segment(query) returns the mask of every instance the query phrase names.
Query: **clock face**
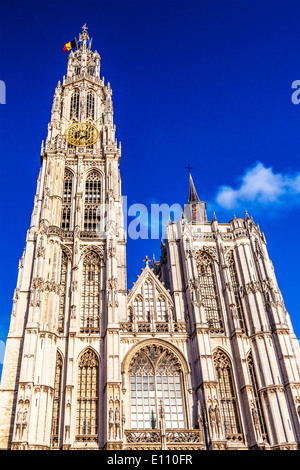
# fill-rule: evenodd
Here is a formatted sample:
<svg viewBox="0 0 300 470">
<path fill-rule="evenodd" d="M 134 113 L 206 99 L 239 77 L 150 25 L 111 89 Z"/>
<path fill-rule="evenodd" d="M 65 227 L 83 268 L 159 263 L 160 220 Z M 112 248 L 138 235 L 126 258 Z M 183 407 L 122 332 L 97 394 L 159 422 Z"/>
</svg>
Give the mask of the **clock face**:
<svg viewBox="0 0 300 470">
<path fill-rule="evenodd" d="M 98 137 L 98 132 L 95 126 L 91 124 L 87 123 L 75 123 L 67 128 L 66 133 L 66 137 L 68 142 L 72 145 L 78 147 L 84 147 L 89 146 L 93 144 L 97 141 Z"/>
</svg>

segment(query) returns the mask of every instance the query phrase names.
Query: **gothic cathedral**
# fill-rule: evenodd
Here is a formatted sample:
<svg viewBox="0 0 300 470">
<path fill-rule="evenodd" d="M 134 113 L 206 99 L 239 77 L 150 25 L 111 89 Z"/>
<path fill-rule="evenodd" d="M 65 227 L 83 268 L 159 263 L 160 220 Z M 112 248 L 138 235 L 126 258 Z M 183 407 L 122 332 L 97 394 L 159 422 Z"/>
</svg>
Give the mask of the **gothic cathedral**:
<svg viewBox="0 0 300 470">
<path fill-rule="evenodd" d="M 168 223 L 159 261 L 146 259 L 144 268 L 131 290 L 127 292 L 126 233 L 123 222 L 121 182 L 119 168 L 121 149 L 116 139 L 111 88 L 100 76 L 100 55 L 92 51 L 88 32 L 84 26 L 76 46 L 69 51 L 67 73 L 56 86 L 47 138 L 41 149 L 41 165 L 30 226 L 23 255 L 20 261 L 4 361 L 0 394 L 0 448 L 17 450 L 86 449 L 113 450 L 177 450 L 298 449 L 300 444 L 300 350 L 268 254 L 264 235 L 247 213 L 244 218 L 235 218 L 228 223 L 207 220 L 205 203 L 199 199 L 191 175 L 188 202 L 180 220 Z"/>
</svg>

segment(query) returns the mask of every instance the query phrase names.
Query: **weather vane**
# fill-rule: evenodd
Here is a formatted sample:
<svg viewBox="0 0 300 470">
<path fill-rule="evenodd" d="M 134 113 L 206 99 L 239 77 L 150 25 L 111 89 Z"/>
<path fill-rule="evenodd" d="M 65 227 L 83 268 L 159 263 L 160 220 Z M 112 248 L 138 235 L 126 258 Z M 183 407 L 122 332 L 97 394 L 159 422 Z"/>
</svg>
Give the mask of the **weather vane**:
<svg viewBox="0 0 300 470">
<path fill-rule="evenodd" d="M 86 22 L 82 27 L 82 28 L 85 32 L 88 28 L 86 26 Z"/>
</svg>

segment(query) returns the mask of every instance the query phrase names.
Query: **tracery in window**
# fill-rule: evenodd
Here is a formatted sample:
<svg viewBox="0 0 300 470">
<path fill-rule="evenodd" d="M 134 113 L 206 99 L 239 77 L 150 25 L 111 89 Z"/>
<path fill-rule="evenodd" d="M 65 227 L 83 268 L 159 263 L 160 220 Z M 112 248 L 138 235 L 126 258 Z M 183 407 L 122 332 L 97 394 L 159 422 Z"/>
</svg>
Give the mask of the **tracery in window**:
<svg viewBox="0 0 300 470">
<path fill-rule="evenodd" d="M 77 441 L 81 437 L 88 435 L 96 439 L 98 431 L 98 418 L 97 414 L 98 402 L 98 377 L 99 363 L 96 355 L 92 350 L 88 349 L 80 358 L 78 368 L 77 391 L 77 402 L 76 425 L 76 429 Z"/>
<path fill-rule="evenodd" d="M 166 297 L 156 288 L 154 283 L 149 279 L 142 285 L 141 294 L 138 294 L 133 300 L 133 314 L 136 321 L 145 322 L 150 323 L 152 320 L 160 322 L 168 322 L 168 306 Z"/>
<path fill-rule="evenodd" d="M 166 428 L 171 429 L 185 429 L 185 423 L 183 381 L 182 367 L 177 357 L 168 349 L 160 345 L 152 344 L 143 347 L 135 354 L 129 365 L 130 383 L 131 417 L 131 429 L 154 429 L 159 427 L 159 408 L 162 403 L 165 414 Z"/>
<path fill-rule="evenodd" d="M 237 401 L 235 393 L 232 371 L 229 359 L 225 353 L 219 349 L 218 349 L 213 356 L 219 388 L 221 413 L 226 438 L 229 438 L 233 435 L 240 434 L 241 432 L 237 406 Z"/>
<path fill-rule="evenodd" d="M 99 329 L 99 293 L 100 271 L 100 257 L 94 252 L 89 252 L 85 257 L 83 263 L 81 293 L 81 308 L 80 325 L 81 329 Z"/>
<path fill-rule="evenodd" d="M 201 252 L 197 258 L 197 262 L 199 278 L 199 282 L 201 297 L 205 310 L 208 324 L 210 328 L 219 329 L 223 329 L 223 323 L 221 318 L 221 314 L 215 276 L 213 262 L 212 258 L 205 252 Z"/>
<path fill-rule="evenodd" d="M 143 301 L 141 296 L 136 296 L 133 302 L 134 312 L 134 314 L 135 316 L 137 321 L 143 321 Z"/>
<path fill-rule="evenodd" d="M 159 296 L 157 300 L 156 299 L 156 304 L 157 320 L 160 321 L 167 321 L 167 314 L 166 305 L 166 301 L 163 296 Z"/>
<path fill-rule="evenodd" d="M 85 190 L 85 201 L 84 224 L 84 231 L 95 231 L 99 228 L 100 216 L 98 212 L 100 204 L 101 198 L 101 178 L 100 174 L 96 171 L 92 171 L 87 177 L 86 181 Z"/>
<path fill-rule="evenodd" d="M 245 324 L 242 304 L 240 295 L 239 284 L 238 278 L 235 266 L 235 264 L 233 256 L 233 252 L 230 252 L 227 257 L 227 261 L 228 263 L 231 280 L 232 287 L 235 300 L 235 304 L 237 313 L 237 317 L 239 324 L 239 328 L 244 329 L 245 328 Z"/>
<path fill-rule="evenodd" d="M 79 115 L 79 91 L 77 90 L 75 91 L 74 91 L 71 97 L 70 106 L 70 119 L 78 119 Z"/>
<path fill-rule="evenodd" d="M 69 230 L 70 228 L 71 211 L 71 207 L 68 205 L 63 205 L 62 210 L 62 214 L 61 225 L 63 230 Z"/>
<path fill-rule="evenodd" d="M 265 441 L 268 439 L 266 428 L 261 400 L 258 390 L 258 385 L 253 362 L 252 354 L 250 353 L 247 358 L 248 368 L 253 391 L 253 402 L 252 415 L 254 426 L 258 426 L 262 437 Z"/>
<path fill-rule="evenodd" d="M 67 272 L 68 260 L 67 255 L 66 255 L 63 250 L 62 255 L 61 265 L 60 282 L 60 302 L 59 309 L 58 326 L 58 330 L 59 332 L 63 332 L 64 328 L 65 312 L 66 296 L 66 288 Z"/>
<path fill-rule="evenodd" d="M 60 406 L 61 398 L 62 364 L 63 364 L 61 354 L 57 351 L 56 360 L 55 376 L 54 393 L 53 405 L 52 420 L 52 439 L 55 444 L 58 442 L 59 424 Z"/>
<path fill-rule="evenodd" d="M 65 172 L 63 184 L 62 207 L 61 220 L 61 228 L 64 230 L 70 230 L 71 218 L 71 212 L 72 194 L 73 178 L 72 173 L 68 170 L 65 171 Z"/>
<path fill-rule="evenodd" d="M 153 285 L 150 281 L 146 281 L 144 285 L 144 295 L 145 307 L 146 321 L 150 321 L 150 317 L 153 312 L 154 306 L 153 289 Z"/>
<path fill-rule="evenodd" d="M 95 96 L 93 92 L 92 91 L 88 91 L 87 95 L 86 110 L 86 114 L 87 118 L 94 119 L 95 98 Z"/>
</svg>

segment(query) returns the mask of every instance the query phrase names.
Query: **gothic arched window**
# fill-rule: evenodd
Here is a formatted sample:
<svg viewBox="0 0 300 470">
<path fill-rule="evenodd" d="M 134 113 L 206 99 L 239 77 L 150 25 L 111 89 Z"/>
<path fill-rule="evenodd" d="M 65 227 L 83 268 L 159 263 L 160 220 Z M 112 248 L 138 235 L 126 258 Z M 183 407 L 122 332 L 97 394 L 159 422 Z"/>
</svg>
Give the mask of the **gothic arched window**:
<svg viewBox="0 0 300 470">
<path fill-rule="evenodd" d="M 258 385 L 253 362 L 252 354 L 250 353 L 247 358 L 248 369 L 253 392 L 253 402 L 252 415 L 253 421 L 255 426 L 258 426 L 262 437 L 265 441 L 267 439 L 267 435 L 266 426 L 264 418 L 262 405 L 260 396 L 258 390 Z"/>
<path fill-rule="evenodd" d="M 71 97 L 70 108 L 70 119 L 78 119 L 79 115 L 79 91 L 77 90 L 75 90 L 72 95 Z"/>
<path fill-rule="evenodd" d="M 157 317 L 157 321 L 167 321 L 167 320 L 166 301 L 163 296 L 159 296 L 157 300 L 156 301 L 156 307 Z"/>
<path fill-rule="evenodd" d="M 59 332 L 63 332 L 64 328 L 65 310 L 66 298 L 66 286 L 67 276 L 68 258 L 66 254 L 62 251 L 61 267 L 60 278 L 60 300 L 59 309 L 58 326 L 58 330 Z"/>
<path fill-rule="evenodd" d="M 150 316 L 152 312 L 154 307 L 153 286 L 152 282 L 148 281 L 144 283 L 144 295 L 145 307 L 146 321 L 148 321 L 150 320 Z"/>
<path fill-rule="evenodd" d="M 98 431 L 98 418 L 97 414 L 98 402 L 98 375 L 99 363 L 96 354 L 91 350 L 89 349 L 84 352 L 80 358 L 78 366 L 77 393 L 76 433 L 76 439 L 79 440 L 85 436 L 88 435 L 96 440 Z"/>
<path fill-rule="evenodd" d="M 219 302 L 219 298 L 217 293 L 217 289 L 215 276 L 213 263 L 213 259 L 205 252 L 201 252 L 197 258 L 197 261 L 201 299 L 204 305 L 207 321 L 210 328 L 217 329 L 223 329 L 223 323 L 221 317 L 221 312 Z"/>
<path fill-rule="evenodd" d="M 87 118 L 94 119 L 95 100 L 95 96 L 93 92 L 92 91 L 88 91 L 87 95 L 86 110 L 86 114 Z"/>
<path fill-rule="evenodd" d="M 98 225 L 100 221 L 100 216 L 98 212 L 100 206 L 101 198 L 101 176 L 97 171 L 93 171 L 88 174 L 86 181 L 85 190 L 85 201 L 84 224 L 84 231 L 95 231 L 99 228 Z"/>
<path fill-rule="evenodd" d="M 165 415 L 166 428 L 171 429 L 184 429 L 185 425 L 183 375 L 181 364 L 175 354 L 168 349 L 160 345 L 153 344 L 142 347 L 133 357 L 129 365 L 130 384 L 131 416 L 131 429 L 154 429 L 159 427 L 159 407 L 163 408 Z"/>
<path fill-rule="evenodd" d="M 134 311 L 134 315 L 135 315 L 137 321 L 143 321 L 143 301 L 141 296 L 136 296 L 133 302 Z"/>
<path fill-rule="evenodd" d="M 240 328 L 243 329 L 245 328 L 245 324 L 242 304 L 240 294 L 239 287 L 239 283 L 237 273 L 233 256 L 233 252 L 232 251 L 228 254 L 227 259 L 231 280 L 232 287 L 235 301 L 235 304 L 237 312 L 237 316 L 239 323 Z"/>
<path fill-rule="evenodd" d="M 83 263 L 81 293 L 81 309 L 80 324 L 81 330 L 98 329 L 99 327 L 99 294 L 100 272 L 100 257 L 94 252 L 89 252 L 85 257 Z"/>
<path fill-rule="evenodd" d="M 213 356 L 219 388 L 221 413 L 225 434 L 228 438 L 233 435 L 240 434 L 241 432 L 237 406 L 237 402 L 231 366 L 229 359 L 223 351 L 217 350 Z"/>
<path fill-rule="evenodd" d="M 72 191 L 73 183 L 73 177 L 72 173 L 68 170 L 65 171 L 65 172 L 63 184 L 62 207 L 61 224 L 61 228 L 64 230 L 70 230 L 71 216 Z"/>
<path fill-rule="evenodd" d="M 58 444 L 59 423 L 60 407 L 61 400 L 62 376 L 62 363 L 63 365 L 61 354 L 57 351 L 56 360 L 55 376 L 54 393 L 53 405 L 52 418 L 52 438 L 54 444 Z"/>
</svg>

